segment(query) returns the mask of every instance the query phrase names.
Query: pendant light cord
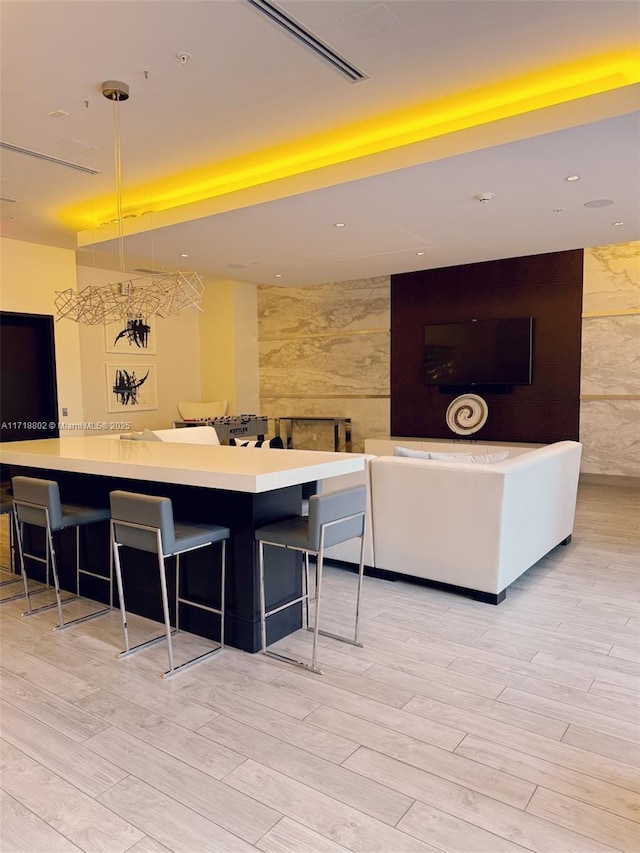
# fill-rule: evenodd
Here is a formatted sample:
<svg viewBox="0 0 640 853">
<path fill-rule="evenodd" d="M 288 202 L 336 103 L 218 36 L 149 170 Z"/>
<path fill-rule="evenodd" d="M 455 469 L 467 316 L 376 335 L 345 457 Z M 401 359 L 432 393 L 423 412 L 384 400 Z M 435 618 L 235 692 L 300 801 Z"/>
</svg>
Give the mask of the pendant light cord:
<svg viewBox="0 0 640 853">
<path fill-rule="evenodd" d="M 114 150 L 116 193 L 116 214 L 118 226 L 120 272 L 125 273 L 124 252 L 124 227 L 122 197 L 122 168 L 121 155 L 120 132 L 119 109 L 119 98 L 116 96 L 113 100 L 114 122 Z"/>
<path fill-rule="evenodd" d="M 148 196 L 147 207 L 147 211 L 150 218 L 150 226 L 149 230 L 151 241 L 151 268 L 155 271 L 155 246 L 153 220 L 153 198 L 151 172 L 151 158 L 147 157 L 147 190 Z M 145 126 L 148 131 L 151 126 L 149 111 L 149 103 L 150 99 L 149 92 L 149 71 L 145 70 L 144 75 L 145 113 Z"/>
</svg>

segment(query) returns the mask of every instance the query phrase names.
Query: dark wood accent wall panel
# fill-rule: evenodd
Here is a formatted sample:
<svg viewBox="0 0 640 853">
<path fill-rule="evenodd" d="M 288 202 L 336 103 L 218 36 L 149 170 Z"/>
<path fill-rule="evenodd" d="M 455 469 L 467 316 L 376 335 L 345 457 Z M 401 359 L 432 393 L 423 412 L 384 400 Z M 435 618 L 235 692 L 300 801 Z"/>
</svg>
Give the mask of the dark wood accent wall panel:
<svg viewBox="0 0 640 853">
<path fill-rule="evenodd" d="M 394 275 L 391 279 L 391 435 L 438 438 L 460 438 L 448 428 L 445 418 L 447 407 L 457 395 L 469 391 L 480 394 L 488 404 L 489 414 L 486 424 L 469 438 L 479 441 L 501 441 L 545 443 L 568 439 L 579 440 L 579 418 L 583 269 L 582 249 Z M 534 320 L 532 385 L 513 386 L 509 393 L 485 393 L 483 389 L 462 388 L 453 393 L 445 393 L 423 382 L 424 325 L 480 319 L 532 316 Z"/>
</svg>

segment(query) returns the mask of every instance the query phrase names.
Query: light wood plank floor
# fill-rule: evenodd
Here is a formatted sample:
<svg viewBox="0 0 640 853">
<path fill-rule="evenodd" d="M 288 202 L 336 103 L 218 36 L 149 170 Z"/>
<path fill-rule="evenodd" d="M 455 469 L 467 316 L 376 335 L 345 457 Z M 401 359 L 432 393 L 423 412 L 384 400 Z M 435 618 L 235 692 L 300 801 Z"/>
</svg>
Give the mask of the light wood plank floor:
<svg viewBox="0 0 640 853">
<path fill-rule="evenodd" d="M 581 486 L 574 542 L 551 553 L 509 590 L 505 603 L 495 607 L 406 582 L 364 581 L 363 650 L 324 638 L 321 651 L 323 676 L 231 649 L 165 682 L 159 676 L 166 663 L 162 645 L 117 662 L 121 639 L 118 613 L 54 634 L 54 611 L 22 619 L 20 600 L 0 607 L 2 653 L 0 718 L 2 803 L 0 845 L 3 852 L 47 853 L 51 851 L 229 853 L 260 850 L 269 853 L 405 853 L 434 850 L 449 853 L 598 853 L 640 850 L 640 642 L 640 490 L 589 484 Z M 327 573 L 325 627 L 342 631 L 350 618 L 355 576 L 331 567 Z M 301 631 L 278 645 L 299 655 L 310 652 L 310 634 Z M 178 654 L 202 647 L 201 639 L 179 636 Z M 140 634 L 157 633 L 157 626 L 135 618 L 130 629 Z"/>
</svg>

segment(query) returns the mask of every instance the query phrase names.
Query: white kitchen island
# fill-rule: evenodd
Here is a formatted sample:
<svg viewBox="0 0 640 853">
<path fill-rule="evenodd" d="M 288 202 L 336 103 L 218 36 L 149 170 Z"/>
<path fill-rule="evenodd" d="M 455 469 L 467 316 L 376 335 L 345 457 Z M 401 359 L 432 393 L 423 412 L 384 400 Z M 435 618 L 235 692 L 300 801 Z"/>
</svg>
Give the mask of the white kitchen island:
<svg viewBox="0 0 640 853">
<path fill-rule="evenodd" d="M 257 527 L 300 513 L 302 484 L 364 469 L 364 457 L 358 454 L 169 443 L 157 441 L 125 441 L 103 437 L 59 438 L 0 444 L 0 459 L 3 481 L 17 474 L 45 477 L 59 482 L 63 502 L 109 507 L 109 491 L 121 489 L 171 497 L 176 520 L 223 524 L 231 529 L 226 590 L 226 643 L 251 652 L 259 649 L 258 575 L 254 532 Z M 146 555 L 134 552 L 123 557 L 128 608 L 160 622 L 161 616 L 156 563 Z M 266 593 L 274 605 L 300 593 L 299 555 L 272 548 L 267 556 L 270 587 Z M 206 550 L 190 555 L 191 570 L 186 573 L 189 597 L 199 598 L 205 603 L 215 602 L 213 591 L 219 587 L 217 556 L 214 562 Z M 108 572 L 108 524 L 88 532 L 82 555 L 101 572 Z M 217 619 L 204 611 L 185 608 L 180 625 L 186 630 L 216 639 Z M 75 564 L 73 538 L 61 533 L 61 585 L 73 589 Z M 301 611 L 291 607 L 270 623 L 269 643 L 300 627 Z M 81 592 L 89 597 L 104 600 L 104 585 L 98 581 Z M 171 587 L 173 572 L 166 573 Z"/>
</svg>

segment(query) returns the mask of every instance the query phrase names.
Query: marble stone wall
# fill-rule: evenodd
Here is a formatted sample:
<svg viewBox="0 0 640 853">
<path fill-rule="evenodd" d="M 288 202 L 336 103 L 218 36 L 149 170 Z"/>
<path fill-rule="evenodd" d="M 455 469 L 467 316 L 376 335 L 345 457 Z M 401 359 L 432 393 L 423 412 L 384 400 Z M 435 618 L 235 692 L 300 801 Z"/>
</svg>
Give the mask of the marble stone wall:
<svg viewBox="0 0 640 853">
<path fill-rule="evenodd" d="M 632 476 L 640 476 L 640 241 L 585 249 L 583 305 L 581 386 L 580 437 L 584 447 L 582 470 L 589 473 Z"/>
<path fill-rule="evenodd" d="M 259 286 L 258 291 L 258 318 L 261 413 L 271 417 L 350 417 L 352 421 L 352 442 L 354 451 L 363 451 L 365 437 L 381 436 L 389 434 L 390 318 L 390 285 L 388 276 L 354 281 L 333 282 L 313 287 L 291 287 Z M 330 425 L 311 422 L 295 425 L 294 447 L 313 449 L 333 449 L 333 431 Z"/>
</svg>

